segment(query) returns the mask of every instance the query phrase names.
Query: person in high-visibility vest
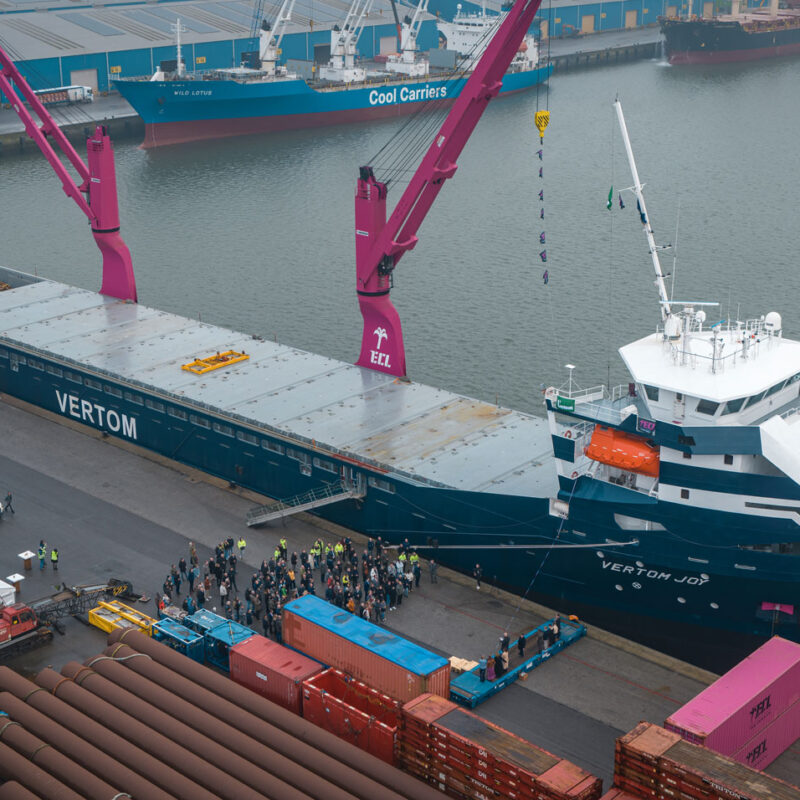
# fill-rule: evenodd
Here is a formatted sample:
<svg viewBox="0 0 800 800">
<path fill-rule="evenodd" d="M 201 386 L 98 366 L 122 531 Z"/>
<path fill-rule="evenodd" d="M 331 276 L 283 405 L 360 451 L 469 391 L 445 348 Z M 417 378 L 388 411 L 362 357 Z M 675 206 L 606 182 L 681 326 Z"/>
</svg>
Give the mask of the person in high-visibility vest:
<svg viewBox="0 0 800 800">
<path fill-rule="evenodd" d="M 282 537 L 279 542 L 280 553 L 280 557 L 285 560 L 287 556 L 287 550 L 288 548 L 286 539 Z"/>
<path fill-rule="evenodd" d="M 57 548 L 53 547 L 51 551 L 51 563 L 54 571 L 58 571 L 58 562 L 59 556 Z"/>
<path fill-rule="evenodd" d="M 40 542 L 37 553 L 40 564 L 40 570 L 44 570 L 46 565 L 47 546 L 44 540 L 40 540 Z"/>
<path fill-rule="evenodd" d="M 344 551 L 344 545 L 341 540 L 340 540 L 335 543 L 334 547 L 334 551 L 337 557 L 341 559 L 343 555 Z"/>
<path fill-rule="evenodd" d="M 238 540 L 238 547 L 240 555 L 240 558 L 242 558 L 247 544 L 245 539 L 242 535 Z"/>
</svg>

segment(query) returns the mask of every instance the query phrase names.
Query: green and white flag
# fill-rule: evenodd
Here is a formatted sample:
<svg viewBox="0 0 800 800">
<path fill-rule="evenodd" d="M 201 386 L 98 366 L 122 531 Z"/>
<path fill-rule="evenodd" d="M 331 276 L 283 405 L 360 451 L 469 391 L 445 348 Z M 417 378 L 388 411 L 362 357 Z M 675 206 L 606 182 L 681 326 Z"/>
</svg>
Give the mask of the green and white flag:
<svg viewBox="0 0 800 800">
<path fill-rule="evenodd" d="M 613 205 L 613 186 L 612 186 L 609 191 L 608 195 L 607 206 L 606 206 L 608 210 L 611 210 Z"/>
</svg>

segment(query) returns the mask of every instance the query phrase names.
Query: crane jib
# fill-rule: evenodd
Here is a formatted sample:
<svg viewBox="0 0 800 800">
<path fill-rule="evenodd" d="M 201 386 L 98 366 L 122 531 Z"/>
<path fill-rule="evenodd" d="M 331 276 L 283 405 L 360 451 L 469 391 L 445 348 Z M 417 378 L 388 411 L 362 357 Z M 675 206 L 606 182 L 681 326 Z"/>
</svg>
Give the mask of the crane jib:
<svg viewBox="0 0 800 800">
<path fill-rule="evenodd" d="M 362 346 L 357 364 L 401 377 L 406 375 L 405 356 L 400 319 L 389 297 L 392 273 L 403 254 L 416 246 L 418 230 L 447 179 L 453 177 L 457 168 L 457 160 L 490 100 L 500 92 L 503 78 L 530 27 L 542 0 L 516 0 L 499 26 L 457 98 L 388 220 L 386 205 L 387 185 L 376 179 L 371 167 L 360 167 L 356 190 L 355 205 L 357 293 L 363 320 Z"/>
</svg>

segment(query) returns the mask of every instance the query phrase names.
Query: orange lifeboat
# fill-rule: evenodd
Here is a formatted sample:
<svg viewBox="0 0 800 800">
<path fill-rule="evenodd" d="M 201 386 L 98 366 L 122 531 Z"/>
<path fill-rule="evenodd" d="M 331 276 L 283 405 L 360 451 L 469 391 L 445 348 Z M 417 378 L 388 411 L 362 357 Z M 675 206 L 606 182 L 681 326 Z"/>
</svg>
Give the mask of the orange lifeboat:
<svg viewBox="0 0 800 800">
<path fill-rule="evenodd" d="M 591 459 L 617 468 L 658 478 L 659 468 L 659 457 L 658 450 L 650 445 L 642 437 L 622 432 L 612 428 L 596 425 L 589 444 L 585 451 L 585 455 Z"/>
</svg>

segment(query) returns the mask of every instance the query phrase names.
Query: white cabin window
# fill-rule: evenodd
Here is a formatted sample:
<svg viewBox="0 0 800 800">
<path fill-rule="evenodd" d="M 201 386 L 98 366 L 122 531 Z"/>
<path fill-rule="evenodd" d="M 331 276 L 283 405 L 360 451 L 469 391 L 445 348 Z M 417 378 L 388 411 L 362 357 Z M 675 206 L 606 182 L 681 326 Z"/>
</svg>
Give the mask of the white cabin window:
<svg viewBox="0 0 800 800">
<path fill-rule="evenodd" d="M 750 408 L 754 405 L 761 401 L 767 392 L 763 392 L 748 398 L 745 408 Z"/>
<path fill-rule="evenodd" d="M 696 409 L 697 413 L 703 414 L 711 416 L 715 415 L 719 407 L 719 403 L 710 401 L 706 399 L 699 399 Z"/>
<path fill-rule="evenodd" d="M 659 398 L 659 389 L 660 388 L 648 385 L 643 385 L 644 390 L 646 395 L 648 399 L 654 402 L 658 402 Z"/>
<path fill-rule="evenodd" d="M 745 400 L 745 398 L 736 398 L 738 399 L 731 400 L 727 402 L 722 412 L 722 416 L 734 413 L 738 413 L 740 411 Z"/>
</svg>

